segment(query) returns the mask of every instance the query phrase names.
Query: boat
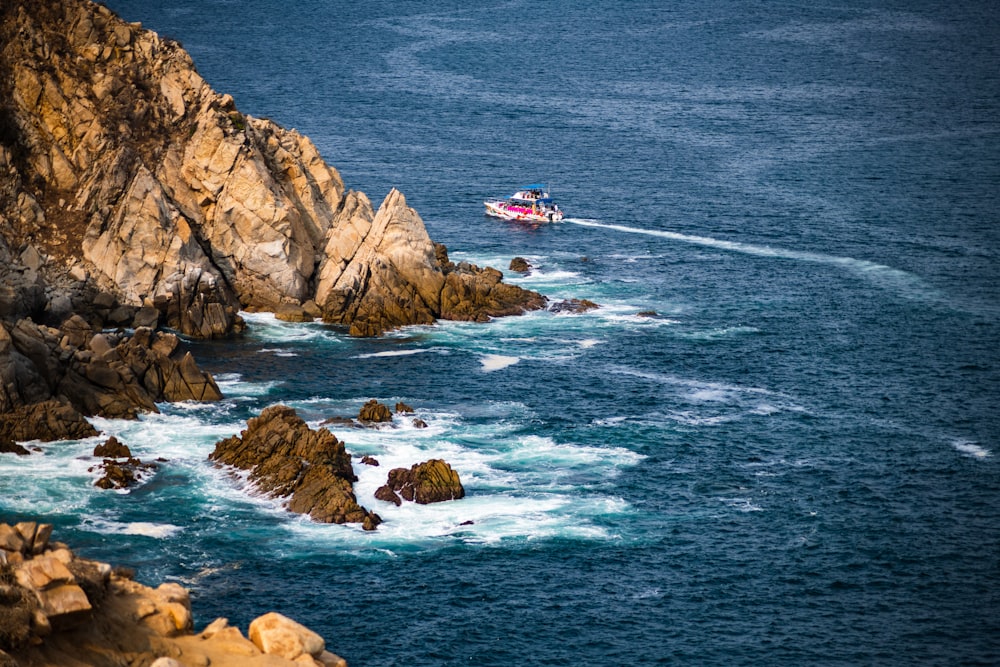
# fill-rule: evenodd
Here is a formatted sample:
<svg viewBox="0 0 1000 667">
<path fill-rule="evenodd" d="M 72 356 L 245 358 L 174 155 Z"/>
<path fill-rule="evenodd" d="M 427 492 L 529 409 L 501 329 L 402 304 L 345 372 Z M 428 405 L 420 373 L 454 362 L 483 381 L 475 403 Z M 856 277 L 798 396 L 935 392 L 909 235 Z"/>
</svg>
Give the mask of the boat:
<svg viewBox="0 0 1000 667">
<path fill-rule="evenodd" d="M 551 198 L 544 184 L 534 184 L 525 186 L 506 199 L 493 199 L 484 201 L 487 215 L 507 220 L 539 223 L 556 222 L 563 219 L 563 213 Z"/>
</svg>

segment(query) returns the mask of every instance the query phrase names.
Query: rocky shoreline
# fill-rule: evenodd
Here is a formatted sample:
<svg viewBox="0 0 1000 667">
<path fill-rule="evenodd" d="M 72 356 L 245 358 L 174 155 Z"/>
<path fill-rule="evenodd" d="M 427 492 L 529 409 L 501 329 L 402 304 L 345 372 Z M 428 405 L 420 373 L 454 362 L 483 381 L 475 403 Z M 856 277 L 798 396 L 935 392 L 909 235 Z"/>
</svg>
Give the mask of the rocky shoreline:
<svg viewBox="0 0 1000 667">
<path fill-rule="evenodd" d="M 268 311 L 288 321 L 322 320 L 355 336 L 377 336 L 391 329 L 445 319 L 482 322 L 548 307 L 546 296 L 507 283 L 497 269 L 450 261 L 446 247 L 431 241 L 421 217 L 394 188 L 376 209 L 364 193 L 346 189 L 339 172 L 325 163 L 310 140 L 271 121 L 242 114 L 229 96 L 212 91 L 180 44 L 128 22 L 91 0 L 13 0 L 0 4 L 0 455 L 31 455 L 32 441 L 74 440 L 99 435 L 86 417 L 136 418 L 166 401 L 216 401 L 223 397 L 212 375 L 199 367 L 181 338 L 237 337 L 245 327 L 240 311 Z M 285 619 L 256 620 L 245 637 L 222 619 L 193 634 L 187 592 L 169 584 L 150 590 L 104 564 L 78 558 L 64 545 L 48 543 L 50 528 L 27 522 L 0 526 L 0 644 L 22 665 L 141 665 L 344 664 L 323 650 L 321 638 Z M 288 407 L 272 406 L 250 422 L 243 434 L 218 442 L 213 461 L 247 470 L 258 487 L 321 522 L 355 522 L 372 531 L 382 518 L 357 503 L 351 484 L 356 478 L 344 445 L 325 429 L 311 430 Z M 464 497 L 461 481 L 447 463 L 434 459 L 391 471 L 378 496 L 381 502 L 436 502 Z M 111 441 L 97 447 L 102 488 L 124 488 L 156 468 L 131 457 L 127 446 Z M 376 404 L 358 417 L 361 424 L 383 421 L 389 408 Z M 281 639 L 267 639 L 272 625 Z"/>
<path fill-rule="evenodd" d="M 24 522 L 14 525 L 0 524 L 0 667 L 38 667 L 58 665 L 69 667 L 237 667 L 257 665 L 271 667 L 346 667 L 346 661 L 327 650 L 322 637 L 294 621 L 274 612 L 262 615 L 249 624 L 246 635 L 223 618 L 216 619 L 199 632 L 194 632 L 189 591 L 175 583 L 164 583 L 154 589 L 133 581 L 130 571 L 76 556 L 66 544 L 50 541 L 52 525 Z"/>
</svg>

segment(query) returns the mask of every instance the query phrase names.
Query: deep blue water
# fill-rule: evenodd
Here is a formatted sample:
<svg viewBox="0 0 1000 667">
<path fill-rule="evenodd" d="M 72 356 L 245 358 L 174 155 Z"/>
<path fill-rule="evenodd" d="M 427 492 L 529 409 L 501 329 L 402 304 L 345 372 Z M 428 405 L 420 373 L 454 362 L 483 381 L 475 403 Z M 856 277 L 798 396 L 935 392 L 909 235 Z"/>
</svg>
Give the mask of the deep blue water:
<svg viewBox="0 0 1000 667">
<path fill-rule="evenodd" d="M 205 78 L 250 115 L 267 116 L 310 137 L 351 188 L 365 190 L 375 203 L 397 186 L 454 257 L 505 269 L 512 256 L 527 256 L 537 269 L 517 282 L 555 298 L 588 297 L 604 307 L 582 316 L 537 314 L 480 325 L 446 323 L 358 341 L 320 325 L 286 325 L 256 314 L 244 341 L 192 344 L 201 363 L 219 376 L 228 397 L 220 406 L 173 406 L 138 423 L 99 421 L 143 458 L 169 458 L 152 481 L 126 495 L 92 490 L 92 441 L 45 446 L 44 456 L 0 459 L 0 514 L 46 519 L 84 555 L 136 567 L 143 582 L 176 579 L 191 587 L 199 626 L 222 614 L 240 625 L 273 608 L 308 624 L 353 665 L 1000 664 L 1000 78 L 1000 14 L 991 3 L 659 3 L 527 3 L 114 0 L 109 7 L 185 44 Z M 406 400 L 431 427 L 337 432 L 354 454 L 375 454 L 383 466 L 360 470 L 359 499 L 387 519 L 376 534 L 295 518 L 205 461 L 214 443 L 271 402 L 289 402 L 312 424 L 334 414 L 354 414 L 365 399 Z M 388 508 L 371 497 L 389 468 L 433 457 L 449 459 L 467 485 L 467 499 L 436 506 Z M 545 180 L 570 220 L 532 229 L 482 217 L 481 200 Z"/>
</svg>

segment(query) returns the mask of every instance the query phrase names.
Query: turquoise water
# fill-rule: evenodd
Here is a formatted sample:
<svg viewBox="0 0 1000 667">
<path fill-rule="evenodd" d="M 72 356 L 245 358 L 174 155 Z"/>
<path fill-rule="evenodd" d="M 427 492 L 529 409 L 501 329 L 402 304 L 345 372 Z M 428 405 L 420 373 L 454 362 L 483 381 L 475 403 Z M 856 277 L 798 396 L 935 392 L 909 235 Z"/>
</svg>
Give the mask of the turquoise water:
<svg viewBox="0 0 1000 667">
<path fill-rule="evenodd" d="M 1000 17 L 987 3 L 851 3 L 813 8 L 765 3 L 467 3 L 183 2 L 109 2 L 115 10 L 185 44 L 206 79 L 248 114 L 270 117 L 311 137 L 348 184 L 377 200 L 399 187 L 453 257 L 505 269 L 512 256 L 528 257 L 533 273 L 506 278 L 556 298 L 590 298 L 603 308 L 581 315 L 537 313 L 483 325 L 455 323 L 407 329 L 376 340 L 353 340 L 320 324 L 288 324 L 255 314 L 243 340 L 191 344 L 203 366 L 215 372 L 228 398 L 218 405 L 175 405 L 137 422 L 97 421 L 144 459 L 167 458 L 151 481 L 127 494 L 94 490 L 90 441 L 51 445 L 31 458 L 0 458 L 0 515 L 46 519 L 85 555 L 136 567 L 142 581 L 177 580 L 192 588 L 198 625 L 223 614 L 239 625 L 272 608 L 310 625 L 353 665 L 774 664 L 992 664 L 1000 662 L 1000 261 Z M 380 468 L 357 465 L 359 500 L 387 520 L 376 533 L 311 523 L 254 494 L 243 478 L 207 464 L 214 443 L 272 402 L 290 403 L 311 423 L 356 412 L 368 398 L 409 403 L 429 429 L 398 419 L 391 429 L 335 431 L 353 454 L 379 458 Z M 372 497 L 389 468 L 444 457 L 461 475 L 468 497 L 455 503 L 395 508 Z M 481 200 L 544 179 L 569 218 L 562 223 L 533 229 L 482 217 Z"/>
</svg>

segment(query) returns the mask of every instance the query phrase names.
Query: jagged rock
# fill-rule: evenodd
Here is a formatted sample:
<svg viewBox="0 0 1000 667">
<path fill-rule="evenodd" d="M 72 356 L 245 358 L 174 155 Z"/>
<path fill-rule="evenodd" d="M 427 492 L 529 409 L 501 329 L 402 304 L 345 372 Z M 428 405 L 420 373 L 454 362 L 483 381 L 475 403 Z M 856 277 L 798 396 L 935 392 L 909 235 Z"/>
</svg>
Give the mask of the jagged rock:
<svg viewBox="0 0 1000 667">
<path fill-rule="evenodd" d="M 412 425 L 417 428 L 427 428 L 428 424 L 423 420 L 419 418 L 414 418 L 412 421 Z"/>
<path fill-rule="evenodd" d="M 555 313 L 570 313 L 577 314 L 586 312 L 593 309 L 599 308 L 598 304 L 592 301 L 585 299 L 572 298 L 554 303 L 548 307 L 548 311 Z"/>
<path fill-rule="evenodd" d="M 444 460 L 432 459 L 412 466 L 409 470 L 402 468 L 396 468 L 390 471 L 385 485 L 376 490 L 375 495 L 377 499 L 389 501 L 399 505 L 399 498 L 423 504 L 463 498 L 465 492 L 458 475 Z"/>
<path fill-rule="evenodd" d="M 415 410 L 410 406 L 403 402 L 397 402 L 395 406 L 395 412 L 398 414 L 412 414 Z"/>
<path fill-rule="evenodd" d="M 53 399 L 21 407 L 0 415 L 0 440 L 7 439 L 19 441 L 38 440 L 46 442 L 61 440 L 75 440 L 98 435 L 97 430 L 71 405 Z"/>
<path fill-rule="evenodd" d="M 369 466 L 378 467 L 380 464 L 378 460 L 368 455 L 364 455 L 361 459 L 361 463 Z"/>
<path fill-rule="evenodd" d="M 395 189 L 387 195 L 376 214 L 364 193 L 348 192 L 343 206 L 335 221 L 318 274 L 316 301 L 323 312 L 324 322 L 350 325 L 349 334 L 357 336 L 373 336 L 401 326 L 432 323 L 437 318 L 482 321 L 498 316 L 518 314 L 543 307 L 546 300 L 539 294 L 501 283 L 502 274 L 494 269 L 483 269 L 467 264 L 457 266 L 448 261 L 446 248 L 430 240 L 420 216 L 406 204 L 405 197 Z"/>
<path fill-rule="evenodd" d="M 221 393 L 211 375 L 199 369 L 190 354 L 180 351 L 175 335 L 138 328 L 132 336 L 95 335 L 82 318 L 74 316 L 60 329 L 50 329 L 23 318 L 8 330 L 6 324 L 0 322 L 0 412 L 8 422 L 17 423 L 22 410 L 27 411 L 21 421 L 34 429 L 18 432 L 16 439 L 55 439 L 87 437 L 97 434 L 78 414 L 134 418 L 139 411 L 156 412 L 156 401 L 211 401 L 221 399 Z M 58 403 L 68 403 L 72 408 L 62 407 Z"/>
<path fill-rule="evenodd" d="M 518 315 L 531 310 L 538 310 L 545 307 L 547 299 L 542 295 L 502 282 L 502 272 L 489 267 L 483 268 L 464 262 L 456 265 L 449 261 L 445 247 L 435 243 L 440 264 L 444 267 L 445 283 L 441 291 L 439 317 L 443 319 L 483 322 L 495 317 Z"/>
<path fill-rule="evenodd" d="M 159 310 L 151 306 L 143 306 L 136 311 L 132 324 L 132 327 L 137 329 L 143 327 L 153 329 L 157 328 L 160 314 Z"/>
<path fill-rule="evenodd" d="M 359 412 L 358 420 L 362 422 L 375 423 L 383 423 L 392 421 L 392 414 L 388 406 L 380 403 L 375 399 L 371 399 L 362 406 Z"/>
<path fill-rule="evenodd" d="M 0 454 L 7 453 L 15 454 L 19 456 L 25 456 L 30 455 L 30 451 L 12 440 L 0 438 Z"/>
<path fill-rule="evenodd" d="M 132 454 L 129 448 L 125 445 L 119 442 L 115 436 L 110 436 L 106 442 L 94 448 L 93 455 L 97 457 L 112 458 L 131 458 Z"/>
<path fill-rule="evenodd" d="M 308 314 L 302 306 L 294 304 L 284 303 L 280 303 L 274 309 L 275 318 L 283 321 L 294 322 L 312 322 L 314 318 Z"/>
<path fill-rule="evenodd" d="M 147 474 L 156 470 L 157 466 L 153 463 L 145 463 L 136 458 L 129 456 L 127 460 L 123 462 L 110 458 L 105 458 L 103 462 L 94 468 L 104 471 L 104 475 L 95 482 L 95 486 L 104 489 L 122 489 L 129 488 L 143 481 Z"/>
<path fill-rule="evenodd" d="M 521 257 L 514 257 L 509 264 L 509 270 L 521 273 L 525 273 L 529 272 L 531 267 L 527 260 Z"/>
<path fill-rule="evenodd" d="M 316 521 L 327 523 L 360 523 L 373 529 L 382 520 L 357 503 L 352 484 L 357 479 L 343 444 L 325 428 L 312 431 L 291 407 L 276 405 L 265 409 L 259 417 L 250 419 L 241 434 L 217 442 L 210 459 L 250 471 L 250 478 L 259 489 L 276 497 L 288 497 L 290 511 L 308 514 Z"/>
</svg>

